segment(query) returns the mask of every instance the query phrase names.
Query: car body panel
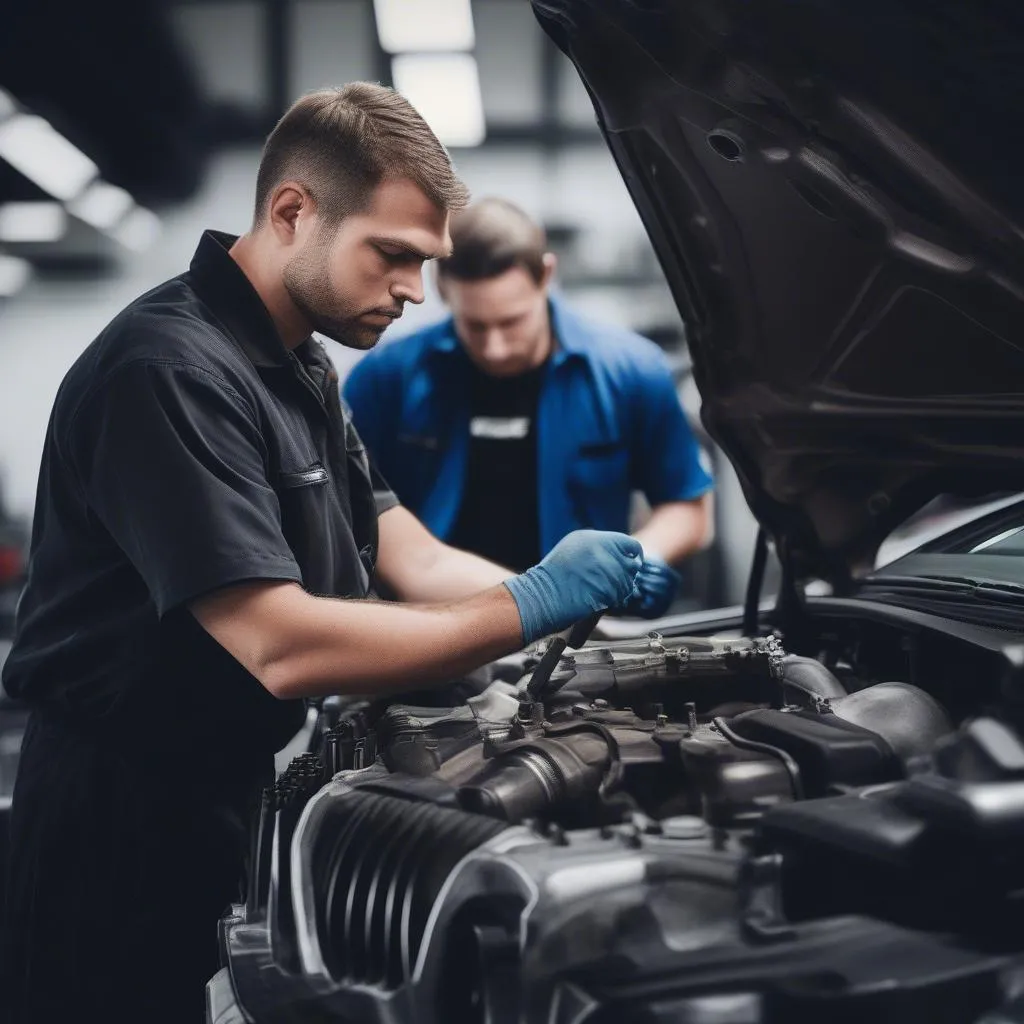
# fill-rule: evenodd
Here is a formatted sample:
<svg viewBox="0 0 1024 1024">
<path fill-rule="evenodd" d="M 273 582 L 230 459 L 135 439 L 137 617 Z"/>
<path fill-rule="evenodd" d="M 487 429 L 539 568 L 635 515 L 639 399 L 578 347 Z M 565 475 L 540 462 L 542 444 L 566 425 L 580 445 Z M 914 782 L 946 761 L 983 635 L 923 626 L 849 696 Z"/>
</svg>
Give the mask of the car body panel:
<svg viewBox="0 0 1024 1024">
<path fill-rule="evenodd" d="M 599 122 L 659 256 L 686 325 L 707 429 L 737 468 L 748 502 L 796 575 L 814 575 L 846 588 L 851 573 L 871 568 L 880 541 L 911 513 L 940 493 L 982 494 L 1024 488 L 1024 208 L 1011 144 L 1024 92 L 1024 17 L 1018 5 L 993 0 L 971 5 L 901 0 L 852 5 L 823 0 L 677 0 L 533 0 L 541 24 L 576 65 L 594 101 Z"/>
</svg>

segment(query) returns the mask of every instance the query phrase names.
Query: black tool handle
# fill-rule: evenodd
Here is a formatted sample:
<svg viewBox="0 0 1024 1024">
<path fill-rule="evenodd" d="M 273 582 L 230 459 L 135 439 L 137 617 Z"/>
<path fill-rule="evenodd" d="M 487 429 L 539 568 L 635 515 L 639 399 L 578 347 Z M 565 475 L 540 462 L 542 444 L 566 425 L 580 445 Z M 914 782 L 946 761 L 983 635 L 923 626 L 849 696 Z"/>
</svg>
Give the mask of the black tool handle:
<svg viewBox="0 0 1024 1024">
<path fill-rule="evenodd" d="M 541 700 L 552 692 L 548 685 L 551 676 L 558 664 L 562 654 L 567 647 L 579 648 L 591 634 L 603 613 L 597 612 L 573 624 L 573 626 L 554 637 L 533 673 L 527 686 L 527 692 L 532 700 Z"/>
<path fill-rule="evenodd" d="M 550 678 L 560 659 L 567 645 L 565 637 L 560 635 L 554 637 L 534 671 L 527 685 L 527 692 L 533 701 L 541 700 L 546 694 Z"/>
<path fill-rule="evenodd" d="M 574 649 L 581 647 L 591 635 L 603 614 L 601 610 L 575 623 L 567 632 L 565 646 Z"/>
</svg>

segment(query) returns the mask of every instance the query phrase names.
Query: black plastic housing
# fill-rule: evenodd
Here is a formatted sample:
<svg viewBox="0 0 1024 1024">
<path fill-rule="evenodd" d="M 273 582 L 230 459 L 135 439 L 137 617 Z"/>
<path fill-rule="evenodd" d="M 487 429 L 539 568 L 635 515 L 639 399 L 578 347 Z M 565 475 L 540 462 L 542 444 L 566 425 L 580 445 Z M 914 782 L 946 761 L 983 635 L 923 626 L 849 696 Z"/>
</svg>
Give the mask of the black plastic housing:
<svg viewBox="0 0 1024 1024">
<path fill-rule="evenodd" d="M 776 748 L 788 754 L 798 765 L 804 796 L 810 798 L 824 796 L 838 786 L 862 786 L 895 780 L 903 775 L 902 765 L 887 742 L 877 734 L 843 720 L 833 714 L 810 711 L 764 709 L 747 712 L 736 717 L 731 723 L 731 730 L 742 738 Z"/>
</svg>

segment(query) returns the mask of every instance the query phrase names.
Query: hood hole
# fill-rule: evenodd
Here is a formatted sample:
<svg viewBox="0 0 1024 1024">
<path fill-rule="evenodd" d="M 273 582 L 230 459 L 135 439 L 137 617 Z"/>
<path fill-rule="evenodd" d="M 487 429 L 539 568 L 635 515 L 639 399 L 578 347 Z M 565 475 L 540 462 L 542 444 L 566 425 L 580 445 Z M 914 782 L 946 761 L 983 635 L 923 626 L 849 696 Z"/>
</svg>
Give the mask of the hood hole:
<svg viewBox="0 0 1024 1024">
<path fill-rule="evenodd" d="M 708 144 L 715 153 L 723 159 L 729 162 L 741 162 L 745 153 L 745 145 L 743 140 L 733 132 L 720 128 L 716 128 L 707 133 L 706 138 Z"/>
</svg>

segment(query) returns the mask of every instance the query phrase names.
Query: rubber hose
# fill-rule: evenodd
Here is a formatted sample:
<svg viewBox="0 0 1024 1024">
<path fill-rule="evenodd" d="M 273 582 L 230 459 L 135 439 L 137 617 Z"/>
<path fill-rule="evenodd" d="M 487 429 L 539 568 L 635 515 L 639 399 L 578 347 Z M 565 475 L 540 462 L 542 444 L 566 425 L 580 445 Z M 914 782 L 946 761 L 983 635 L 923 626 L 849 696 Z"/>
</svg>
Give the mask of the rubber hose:
<svg viewBox="0 0 1024 1024">
<path fill-rule="evenodd" d="M 786 655 L 783 660 L 782 685 L 799 691 L 809 696 L 816 696 L 828 699 L 836 699 L 846 696 L 847 692 L 838 679 L 823 665 L 813 658 L 794 655 Z"/>
</svg>

